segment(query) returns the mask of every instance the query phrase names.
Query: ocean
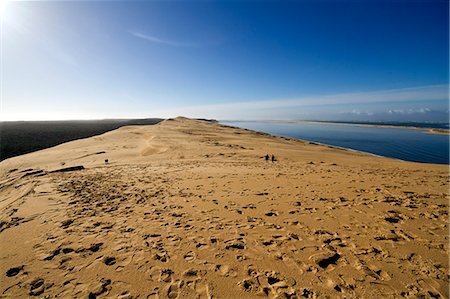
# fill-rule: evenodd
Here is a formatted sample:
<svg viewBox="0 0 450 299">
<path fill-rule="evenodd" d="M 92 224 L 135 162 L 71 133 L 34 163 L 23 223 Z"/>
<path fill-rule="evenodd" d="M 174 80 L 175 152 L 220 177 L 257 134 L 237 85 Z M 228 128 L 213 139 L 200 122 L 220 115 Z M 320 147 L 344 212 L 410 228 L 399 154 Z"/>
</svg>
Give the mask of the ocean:
<svg viewBox="0 0 450 299">
<path fill-rule="evenodd" d="M 400 128 L 364 127 L 365 126 L 338 125 L 326 123 L 293 123 L 271 122 L 237 121 L 224 121 L 223 124 L 235 126 L 280 136 L 306 140 L 345 148 L 387 157 L 408 161 L 427 163 L 445 164 L 449 164 L 449 135 L 441 134 L 430 134 L 423 130 Z"/>
</svg>

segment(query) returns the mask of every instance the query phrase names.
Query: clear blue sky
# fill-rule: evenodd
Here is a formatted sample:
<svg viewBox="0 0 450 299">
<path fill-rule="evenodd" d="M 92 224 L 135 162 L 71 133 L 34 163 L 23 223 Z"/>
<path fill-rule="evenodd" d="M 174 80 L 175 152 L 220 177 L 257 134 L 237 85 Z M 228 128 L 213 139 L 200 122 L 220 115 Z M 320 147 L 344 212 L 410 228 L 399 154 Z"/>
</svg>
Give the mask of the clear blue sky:
<svg viewBox="0 0 450 299">
<path fill-rule="evenodd" d="M 444 120 L 448 117 L 449 41 L 448 1 L 333 1 L 318 1 L 263 2 L 255 1 L 200 2 L 60 1 L 7 2 L 2 9 L 2 120 L 33 119 L 64 119 L 192 116 L 225 119 L 358 119 Z"/>
</svg>

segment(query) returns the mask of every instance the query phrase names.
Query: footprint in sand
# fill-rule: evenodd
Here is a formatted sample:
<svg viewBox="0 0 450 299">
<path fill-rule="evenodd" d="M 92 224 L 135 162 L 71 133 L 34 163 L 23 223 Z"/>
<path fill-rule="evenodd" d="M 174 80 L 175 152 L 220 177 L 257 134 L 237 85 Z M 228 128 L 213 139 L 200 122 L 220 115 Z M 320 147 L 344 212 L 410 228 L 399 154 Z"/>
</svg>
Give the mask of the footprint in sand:
<svg viewBox="0 0 450 299">
<path fill-rule="evenodd" d="M 183 273 L 183 277 L 189 278 L 191 279 L 195 278 L 194 279 L 198 277 L 199 273 L 199 271 L 195 269 L 191 269 L 193 268 L 187 270 Z"/>
<path fill-rule="evenodd" d="M 103 263 L 108 266 L 114 265 L 116 262 L 116 258 L 114 257 L 107 256 L 103 258 Z"/>
<path fill-rule="evenodd" d="M 165 252 L 156 252 L 153 256 L 154 259 L 157 260 L 158 260 L 165 263 L 169 261 L 169 257 L 167 253 L 167 252 L 163 251 Z"/>
<path fill-rule="evenodd" d="M 246 248 L 245 241 L 244 243 L 244 238 L 240 238 L 242 237 L 239 238 L 226 241 L 226 244 L 225 249 L 230 250 L 242 250 Z"/>
<path fill-rule="evenodd" d="M 61 227 L 64 228 L 64 229 L 69 227 L 74 221 L 73 219 L 68 219 L 64 220 L 61 224 Z"/>
<path fill-rule="evenodd" d="M 44 279 L 40 278 L 37 278 L 30 282 L 30 288 L 29 295 L 34 296 L 38 296 L 42 294 L 45 290 L 50 288 L 53 284 L 51 283 L 45 283 Z"/>
<path fill-rule="evenodd" d="M 247 278 L 239 282 L 238 284 L 244 291 L 249 292 L 256 292 L 260 289 L 258 280 L 254 277 L 249 277 L 251 278 Z"/>
<path fill-rule="evenodd" d="M 317 265 L 321 267 L 322 269 L 326 269 L 331 265 L 336 265 L 339 260 L 341 257 L 341 255 L 337 253 L 331 253 L 321 257 L 316 260 Z"/>
<path fill-rule="evenodd" d="M 160 270 L 160 274 L 159 281 L 161 282 L 165 282 L 167 283 L 172 281 L 172 274 L 174 274 L 174 273 L 171 269 L 167 268 Z"/>
<path fill-rule="evenodd" d="M 184 259 L 187 261 L 193 261 L 196 257 L 194 252 L 191 251 L 189 252 L 184 255 Z"/>
<path fill-rule="evenodd" d="M 111 280 L 109 279 L 101 278 L 99 282 L 92 287 L 94 288 L 90 292 L 88 296 L 89 299 L 94 298 L 109 291 L 111 287 Z"/>
<path fill-rule="evenodd" d="M 278 273 L 274 271 L 269 271 L 261 272 L 251 267 L 247 269 L 247 273 L 250 277 L 247 278 L 238 283 L 246 292 L 250 292 L 260 296 L 269 296 L 277 298 L 290 298 L 295 297 L 297 293 L 297 289 L 293 287 L 297 284 L 294 278 L 286 278 L 282 276 Z"/>
<path fill-rule="evenodd" d="M 179 281 L 172 283 L 169 287 L 167 291 L 167 295 L 169 299 L 173 299 L 178 298 L 180 287 L 180 286 L 182 283 L 182 281 Z"/>
<path fill-rule="evenodd" d="M 117 296 L 117 299 L 131 299 L 134 297 L 127 291 L 126 291 L 121 294 Z"/>
<path fill-rule="evenodd" d="M 278 216 L 278 212 L 274 211 L 268 211 L 270 212 L 266 212 L 265 215 L 269 217 Z"/>
<path fill-rule="evenodd" d="M 11 277 L 15 276 L 20 273 L 20 272 L 24 267 L 24 265 L 21 265 L 21 266 L 10 268 L 11 269 L 7 270 L 6 275 L 7 277 Z"/>
<path fill-rule="evenodd" d="M 214 266 L 214 271 L 218 273 L 220 275 L 226 277 L 235 277 L 237 276 L 237 272 L 231 268 L 227 265 L 221 265 L 219 264 Z"/>
</svg>

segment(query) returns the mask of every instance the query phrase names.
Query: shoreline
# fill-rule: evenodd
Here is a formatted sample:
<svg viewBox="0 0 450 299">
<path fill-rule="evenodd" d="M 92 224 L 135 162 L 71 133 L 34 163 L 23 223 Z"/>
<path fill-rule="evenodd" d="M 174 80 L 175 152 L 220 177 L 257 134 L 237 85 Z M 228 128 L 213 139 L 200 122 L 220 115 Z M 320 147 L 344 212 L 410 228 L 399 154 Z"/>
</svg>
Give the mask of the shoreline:
<svg viewBox="0 0 450 299">
<path fill-rule="evenodd" d="M 448 135 L 450 132 L 450 130 L 443 129 L 437 128 L 428 128 L 413 126 L 405 126 L 401 125 L 401 126 L 390 125 L 374 124 L 352 123 L 326 122 L 328 121 L 297 121 L 300 123 L 321 124 L 325 124 L 338 125 L 347 126 L 368 127 L 378 128 L 403 129 L 408 129 L 425 131 L 425 133 L 429 134 L 433 134 Z"/>
<path fill-rule="evenodd" d="M 390 159 L 403 162 L 419 163 L 423 164 L 438 165 L 450 165 L 447 163 L 438 163 L 418 161 L 409 160 L 393 157 L 381 155 L 374 153 L 369 152 L 341 146 L 329 144 L 312 140 L 272 134 L 267 132 L 250 129 L 237 126 L 231 126 L 237 128 L 244 129 L 259 133 L 267 134 L 271 136 L 285 138 L 307 142 L 324 146 L 343 150 L 372 156 L 382 158 Z M 352 124 L 338 123 L 319 122 L 309 121 L 289 121 L 271 120 L 269 121 L 234 121 L 234 123 L 245 122 L 254 122 L 273 123 L 296 124 L 320 124 L 325 125 L 329 124 L 333 125 L 352 126 Z M 426 128 L 412 127 L 406 127 L 386 126 L 380 126 L 382 128 L 397 128 L 404 129 L 423 130 L 427 130 Z M 371 125 L 357 124 L 354 126 L 367 127 L 379 127 L 375 125 Z M 425 132 L 428 134 L 445 134 L 443 133 L 431 133 Z M 225 123 L 220 122 L 218 123 L 228 125 L 225 121 Z M 431 130 L 440 130 L 438 129 L 430 129 Z"/>
<path fill-rule="evenodd" d="M 439 128 L 429 128 L 413 126 L 401 126 L 377 124 L 352 123 L 326 121 L 318 121 L 296 120 L 222 120 L 218 122 L 255 122 L 276 123 L 299 124 L 317 124 L 328 125 L 345 126 L 366 127 L 379 128 L 402 129 L 421 130 L 428 134 L 433 134 L 446 135 L 450 134 L 450 130 Z"/>
<path fill-rule="evenodd" d="M 397 161 L 403 162 L 416 163 L 436 165 L 446 165 L 448 164 L 431 163 L 414 161 L 410 161 L 397 158 L 379 155 L 372 153 L 344 147 L 328 144 L 311 140 L 291 137 L 288 136 L 276 135 L 269 133 L 261 131 L 239 127 L 230 126 L 230 127 L 248 130 L 255 133 L 259 134 L 261 133 L 266 134 L 272 137 L 279 138 L 286 138 L 298 141 L 305 142 L 306 142 L 313 145 L 319 145 L 327 147 L 334 149 L 337 149 L 347 151 L 354 153 L 362 154 L 371 156 L 379 158 L 391 159 Z"/>
</svg>

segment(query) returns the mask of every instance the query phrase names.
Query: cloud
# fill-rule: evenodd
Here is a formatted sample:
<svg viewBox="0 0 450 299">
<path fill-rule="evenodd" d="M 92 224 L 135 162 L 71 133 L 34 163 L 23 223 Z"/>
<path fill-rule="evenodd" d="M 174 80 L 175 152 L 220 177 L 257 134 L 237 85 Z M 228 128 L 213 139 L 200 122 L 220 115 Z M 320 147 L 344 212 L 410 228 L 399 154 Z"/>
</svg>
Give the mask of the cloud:
<svg viewBox="0 0 450 299">
<path fill-rule="evenodd" d="M 381 111 L 373 112 L 373 114 L 363 114 L 351 113 L 351 112 L 339 114 L 322 115 L 317 119 L 328 120 L 351 121 L 370 121 L 381 122 L 385 121 L 406 122 L 443 122 L 448 123 L 449 119 L 448 114 L 445 109 L 417 108 L 395 108 Z"/>
<path fill-rule="evenodd" d="M 417 109 L 394 109 L 388 110 L 388 113 L 391 114 L 423 114 L 431 112 L 431 109 L 427 108 L 419 108 Z"/>
<path fill-rule="evenodd" d="M 416 87 L 376 91 L 352 93 L 347 93 L 331 95 L 321 95 L 305 97 L 301 97 L 293 99 L 286 99 L 259 101 L 251 101 L 191 106 L 168 110 L 164 112 L 174 115 L 183 115 L 195 117 L 209 117 L 222 119 L 226 118 L 241 117 L 249 117 L 254 118 L 267 117 L 271 112 L 280 111 L 280 115 L 288 111 L 300 111 L 309 107 L 324 108 L 328 108 L 334 105 L 348 105 L 375 104 L 386 103 L 386 105 L 392 103 L 406 103 L 416 101 L 448 100 L 448 85 L 431 85 Z"/>
<path fill-rule="evenodd" d="M 354 109 L 352 111 L 348 112 L 341 112 L 341 114 L 345 114 L 347 113 L 357 115 L 365 115 L 369 116 L 373 115 L 373 112 L 369 112 L 361 111 Z"/>
<path fill-rule="evenodd" d="M 197 48 L 213 46 L 217 45 L 221 43 L 221 41 L 201 42 L 182 42 L 162 39 L 139 32 L 138 31 L 130 30 L 129 33 L 135 37 L 148 41 L 153 43 L 166 45 L 174 47 L 191 48 Z"/>
</svg>

